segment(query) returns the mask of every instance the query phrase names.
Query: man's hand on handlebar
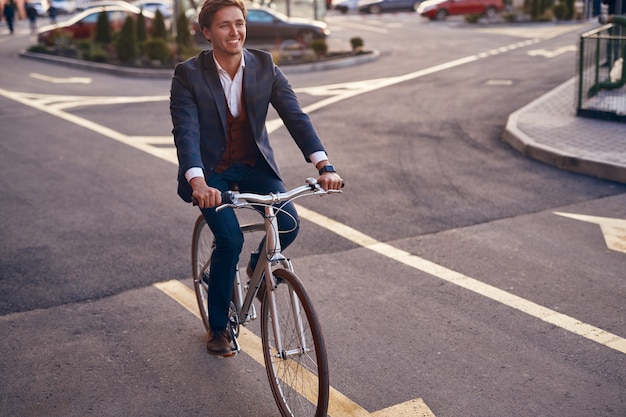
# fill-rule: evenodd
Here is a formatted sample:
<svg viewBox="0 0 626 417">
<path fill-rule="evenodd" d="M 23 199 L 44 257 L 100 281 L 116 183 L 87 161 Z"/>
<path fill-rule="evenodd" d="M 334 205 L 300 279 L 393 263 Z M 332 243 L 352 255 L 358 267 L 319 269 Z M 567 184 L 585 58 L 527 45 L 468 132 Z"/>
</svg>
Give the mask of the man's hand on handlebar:
<svg viewBox="0 0 626 417">
<path fill-rule="evenodd" d="M 343 187 L 344 183 L 343 179 L 335 172 L 324 172 L 318 177 L 317 182 L 321 185 L 324 190 L 339 190 Z"/>
<path fill-rule="evenodd" d="M 190 184 L 192 188 L 192 197 L 199 208 L 210 208 L 218 206 L 222 203 L 222 195 L 221 191 L 215 188 L 209 187 L 203 177 L 195 177 L 190 180 Z"/>
</svg>

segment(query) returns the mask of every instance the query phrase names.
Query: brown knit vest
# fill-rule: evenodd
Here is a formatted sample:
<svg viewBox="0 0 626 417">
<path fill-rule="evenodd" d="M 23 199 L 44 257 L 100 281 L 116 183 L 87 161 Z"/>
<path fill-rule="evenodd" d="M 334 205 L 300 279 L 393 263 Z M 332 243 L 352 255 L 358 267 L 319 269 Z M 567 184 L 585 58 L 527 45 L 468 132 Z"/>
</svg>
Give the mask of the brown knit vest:
<svg viewBox="0 0 626 417">
<path fill-rule="evenodd" d="M 219 173 L 224 171 L 231 166 L 235 164 L 244 164 L 254 166 L 260 157 L 260 152 L 253 137 L 246 109 L 244 94 L 242 93 L 241 111 L 237 119 L 232 115 L 230 110 L 227 105 L 226 147 L 216 171 Z"/>
</svg>

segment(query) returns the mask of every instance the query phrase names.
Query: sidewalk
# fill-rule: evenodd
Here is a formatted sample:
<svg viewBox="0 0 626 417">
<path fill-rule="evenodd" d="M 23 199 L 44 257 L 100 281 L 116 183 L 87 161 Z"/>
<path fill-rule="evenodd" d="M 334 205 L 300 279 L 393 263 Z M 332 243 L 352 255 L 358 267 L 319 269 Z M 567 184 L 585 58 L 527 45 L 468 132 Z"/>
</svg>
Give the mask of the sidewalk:
<svg viewBox="0 0 626 417">
<path fill-rule="evenodd" d="M 555 89 L 510 115 L 503 137 L 504 141 L 526 156 L 563 169 L 624 183 L 626 183 L 626 123 L 599 120 L 576 116 L 575 101 L 575 85 L 576 79 L 572 78 Z"/>
</svg>

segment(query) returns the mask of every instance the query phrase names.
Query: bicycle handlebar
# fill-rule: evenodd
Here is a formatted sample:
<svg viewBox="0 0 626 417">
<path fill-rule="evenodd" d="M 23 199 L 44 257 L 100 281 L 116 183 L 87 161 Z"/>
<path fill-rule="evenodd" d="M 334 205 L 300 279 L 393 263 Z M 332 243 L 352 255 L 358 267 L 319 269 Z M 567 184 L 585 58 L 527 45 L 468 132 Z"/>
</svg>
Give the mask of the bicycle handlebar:
<svg viewBox="0 0 626 417">
<path fill-rule="evenodd" d="M 214 208 L 217 212 L 227 207 L 238 208 L 250 204 L 277 204 L 283 202 L 289 201 L 304 195 L 320 195 L 334 193 L 342 193 L 342 190 L 324 190 L 315 178 L 310 177 L 306 179 L 306 185 L 300 186 L 288 191 L 280 193 L 259 194 L 251 193 L 241 193 L 233 191 L 227 191 L 222 194 L 222 204 Z M 192 200 L 194 205 L 198 205 L 194 197 Z"/>
<path fill-rule="evenodd" d="M 251 193 L 241 193 L 230 191 L 225 192 L 222 196 L 222 204 L 216 207 L 216 211 L 219 211 L 226 207 L 241 207 L 247 204 L 277 204 L 283 202 L 289 201 L 304 195 L 320 195 L 334 193 L 342 193 L 342 190 L 324 190 L 315 178 L 310 177 L 306 179 L 306 185 L 300 186 L 288 191 L 280 193 L 259 194 Z"/>
</svg>

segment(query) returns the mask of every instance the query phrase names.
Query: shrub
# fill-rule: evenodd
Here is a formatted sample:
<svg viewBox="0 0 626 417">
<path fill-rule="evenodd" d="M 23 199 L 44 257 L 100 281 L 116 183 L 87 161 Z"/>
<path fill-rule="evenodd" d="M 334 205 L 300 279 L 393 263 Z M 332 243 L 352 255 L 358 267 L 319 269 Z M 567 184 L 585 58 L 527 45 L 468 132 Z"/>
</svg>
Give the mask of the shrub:
<svg viewBox="0 0 626 417">
<path fill-rule="evenodd" d="M 550 9 L 546 9 L 543 14 L 535 19 L 539 22 L 550 22 L 554 20 L 554 14 L 552 10 Z"/>
<path fill-rule="evenodd" d="M 363 47 L 364 46 L 364 42 L 362 38 L 358 37 L 353 37 L 350 39 L 350 43 L 353 51 L 355 51 Z"/>
<path fill-rule="evenodd" d="M 481 17 L 481 14 L 477 13 L 472 13 L 468 14 L 465 14 L 464 16 L 464 20 L 468 23 L 474 24 L 478 23 Z"/>
<path fill-rule="evenodd" d="M 146 41 L 144 45 L 144 50 L 147 57 L 151 60 L 157 60 L 163 62 L 169 60 L 170 56 L 170 51 L 166 40 L 159 38 L 153 38 Z"/>
<path fill-rule="evenodd" d="M 568 16 L 568 8 L 566 4 L 562 2 L 558 4 L 554 6 L 553 5 L 552 11 L 554 15 L 554 17 L 558 20 L 565 20 Z"/>
<path fill-rule="evenodd" d="M 326 54 L 328 50 L 328 46 L 325 40 L 323 39 L 316 39 L 318 40 L 314 40 L 311 44 L 311 48 L 318 57 L 326 55 Z"/>
<path fill-rule="evenodd" d="M 30 46 L 28 49 L 29 52 L 39 53 L 43 53 L 47 52 L 47 48 L 46 46 L 41 44 L 37 44 L 37 45 Z"/>
<path fill-rule="evenodd" d="M 507 12 L 502 15 L 502 16 L 505 21 L 509 23 L 512 23 L 516 21 L 517 19 L 516 14 L 512 12 Z"/>
<path fill-rule="evenodd" d="M 109 56 L 107 52 L 100 44 L 92 43 L 88 49 L 83 52 L 83 58 L 86 60 L 96 62 L 100 62 L 100 63 L 108 61 Z"/>
<path fill-rule="evenodd" d="M 135 29 L 135 22 L 133 18 L 129 16 L 126 19 L 120 31 L 116 44 L 116 50 L 118 59 L 123 62 L 129 62 L 137 58 L 138 48 Z"/>
<path fill-rule="evenodd" d="M 109 20 L 107 12 L 101 12 L 98 16 L 96 31 L 94 42 L 102 44 L 109 44 L 112 40 Z"/>
<path fill-rule="evenodd" d="M 158 38 L 167 39 L 167 32 L 165 27 L 164 18 L 161 12 L 157 9 L 155 13 L 155 17 L 152 24 L 151 36 L 154 38 Z"/>
</svg>

